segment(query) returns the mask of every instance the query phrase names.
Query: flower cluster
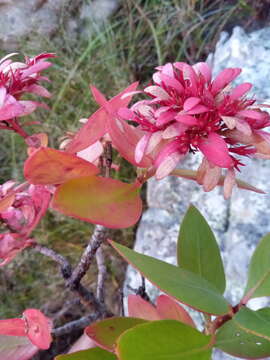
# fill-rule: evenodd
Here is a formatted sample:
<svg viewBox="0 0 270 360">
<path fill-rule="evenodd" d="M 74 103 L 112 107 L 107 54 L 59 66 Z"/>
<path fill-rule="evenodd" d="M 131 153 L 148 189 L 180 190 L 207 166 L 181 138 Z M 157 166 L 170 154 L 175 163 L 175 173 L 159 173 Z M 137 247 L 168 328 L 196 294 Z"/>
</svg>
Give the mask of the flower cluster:
<svg viewBox="0 0 270 360">
<path fill-rule="evenodd" d="M 43 186 L 37 186 L 24 184 L 17 186 L 13 181 L 9 181 L 0 186 L 0 220 L 8 230 L 0 234 L 0 259 L 2 259 L 0 266 L 6 265 L 8 263 L 21 251 L 27 247 L 33 245 L 34 241 L 33 239 L 29 238 L 32 231 L 36 227 L 48 208 L 51 196 L 50 192 Z"/>
<path fill-rule="evenodd" d="M 50 81 L 47 77 L 42 76 L 41 72 L 52 65 L 47 59 L 54 57 L 54 54 L 48 53 L 41 54 L 34 57 L 25 59 L 25 63 L 21 62 L 13 62 L 10 58 L 16 54 L 10 54 L 0 60 L 0 129 L 14 130 L 26 139 L 27 134 L 19 123 L 17 118 L 30 114 L 39 106 L 47 108 L 45 104 L 35 101 L 27 100 L 23 100 L 22 97 L 25 93 L 29 93 L 44 97 L 50 97 L 51 95 L 46 88 L 40 85 L 40 81 Z"/>
<path fill-rule="evenodd" d="M 138 101 L 129 108 L 121 108 L 118 113 L 122 118 L 135 122 L 143 132 L 143 135 L 137 144 L 135 151 L 135 160 L 139 164 L 145 156 L 150 155 L 153 159 L 157 179 L 161 179 L 171 173 L 178 163 L 182 159 L 189 153 L 200 151 L 204 156 L 198 172 L 197 181 L 203 185 L 205 191 L 210 191 L 219 183 L 222 173 L 222 169 L 228 169 L 224 184 L 226 197 L 230 196 L 231 191 L 235 181 L 235 169 L 239 170 L 242 163 L 239 157 L 255 155 L 259 157 L 270 158 L 270 135 L 262 129 L 270 125 L 270 118 L 268 113 L 261 110 L 262 105 L 255 106 L 255 100 L 247 98 L 246 94 L 252 86 L 250 83 L 243 83 L 233 88 L 230 84 L 242 71 L 238 68 L 226 68 L 213 80 L 211 70 L 206 63 L 198 63 L 192 66 L 181 62 L 177 62 L 159 66 L 153 76 L 154 84 L 145 88 L 144 92 L 150 99 Z"/>
</svg>

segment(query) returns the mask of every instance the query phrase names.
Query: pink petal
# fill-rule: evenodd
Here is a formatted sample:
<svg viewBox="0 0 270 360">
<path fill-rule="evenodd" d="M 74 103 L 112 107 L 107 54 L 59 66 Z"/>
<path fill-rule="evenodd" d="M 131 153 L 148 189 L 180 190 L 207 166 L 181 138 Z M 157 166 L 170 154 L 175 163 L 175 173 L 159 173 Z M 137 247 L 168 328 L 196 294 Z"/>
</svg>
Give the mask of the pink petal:
<svg viewBox="0 0 270 360">
<path fill-rule="evenodd" d="M 100 141 L 98 141 L 96 142 L 85 149 L 77 153 L 77 156 L 85 160 L 93 163 L 93 162 L 99 158 L 103 152 L 103 147 Z"/>
<path fill-rule="evenodd" d="M 96 102 L 101 106 L 102 106 L 106 105 L 107 101 L 107 99 L 105 97 L 95 86 L 91 85 L 90 84 L 90 88 L 93 96 Z"/>
<path fill-rule="evenodd" d="M 263 118 L 265 116 L 263 112 L 258 111 L 254 110 L 241 110 L 243 111 L 239 111 L 236 115 L 238 116 L 245 117 L 253 119 L 259 120 Z"/>
<path fill-rule="evenodd" d="M 118 111 L 118 115 L 122 118 L 126 120 L 133 120 L 135 116 L 134 112 L 131 110 L 127 108 L 120 108 Z"/>
<path fill-rule="evenodd" d="M 229 199 L 232 193 L 233 188 L 236 183 L 236 178 L 234 169 L 232 168 L 233 169 L 228 169 L 227 173 L 224 180 L 224 197 L 225 199 Z"/>
<path fill-rule="evenodd" d="M 135 162 L 139 164 L 143 158 L 144 154 L 145 156 L 146 149 L 148 145 L 150 139 L 152 135 L 152 133 L 147 133 L 149 134 L 144 135 L 139 141 L 135 149 Z"/>
<path fill-rule="evenodd" d="M 51 66 L 52 64 L 49 62 L 41 61 L 43 62 L 39 62 L 29 67 L 25 70 L 23 70 L 21 71 L 22 75 L 22 79 L 27 77 L 33 74 L 35 74 L 44 70 Z"/>
<path fill-rule="evenodd" d="M 197 125 L 198 123 L 198 119 L 192 116 L 188 115 L 185 115 L 179 114 L 175 117 L 175 121 L 176 120 L 182 123 L 190 126 Z"/>
<path fill-rule="evenodd" d="M 216 77 L 212 83 L 211 90 L 211 91 L 213 94 L 217 94 L 219 91 L 223 89 L 240 74 L 241 70 L 240 68 L 228 68 L 226 69 L 225 69 Z"/>
<path fill-rule="evenodd" d="M 178 140 L 174 140 L 174 141 L 169 142 L 161 151 L 155 161 L 155 166 L 157 167 L 169 156 L 173 153 L 177 152 L 179 149 L 179 142 Z"/>
<path fill-rule="evenodd" d="M 2 86 L 1 88 L 0 86 L 0 109 L 4 104 L 4 103 L 6 96 L 6 92 L 7 94 L 6 88 Z"/>
<path fill-rule="evenodd" d="M 30 341 L 39 348 L 45 350 L 49 348 L 52 340 L 51 333 L 51 322 L 48 318 L 43 315 L 43 313 L 36 309 L 28 309 L 24 311 L 23 316 L 25 320 L 27 328 L 27 335 Z"/>
<path fill-rule="evenodd" d="M 148 302 L 140 297 L 139 295 L 129 295 L 128 298 L 128 313 L 130 317 L 140 318 L 143 319 L 152 321 L 155 320 L 160 320 L 161 318 L 156 309 L 153 305 Z"/>
<path fill-rule="evenodd" d="M 236 125 L 236 123 L 238 120 L 237 118 L 230 116 L 221 116 L 222 119 L 227 126 L 230 130 L 234 129 Z"/>
<path fill-rule="evenodd" d="M 0 107 L 0 121 L 11 119 L 15 117 L 19 116 L 23 113 L 25 108 L 24 107 L 20 102 L 14 102 L 16 103 L 4 105 L 1 109 Z"/>
<path fill-rule="evenodd" d="M 37 95 L 49 98 L 50 96 L 51 98 L 51 93 L 45 88 L 42 86 L 35 84 L 29 85 L 26 89 L 27 92 L 36 94 Z"/>
<path fill-rule="evenodd" d="M 159 180 L 170 174 L 172 170 L 174 170 L 177 165 L 179 162 L 185 155 L 182 154 L 178 152 L 175 152 L 166 157 L 160 164 L 157 169 L 155 176 L 157 177 L 155 178 Z"/>
<path fill-rule="evenodd" d="M 191 109 L 192 110 L 190 110 L 186 112 L 190 115 L 200 114 L 206 112 L 210 111 L 209 110 L 209 108 L 203 105 L 200 105 L 200 104 L 196 106 Z"/>
<path fill-rule="evenodd" d="M 222 171 L 221 167 L 217 166 L 210 165 L 206 171 L 203 179 L 203 183 L 202 183 L 204 191 L 207 192 L 211 191 L 217 186 L 219 182 L 221 177 Z"/>
<path fill-rule="evenodd" d="M 185 64 L 183 66 L 183 74 L 184 80 L 189 80 L 190 82 L 190 87 L 193 93 L 195 94 L 197 89 L 197 76 L 194 70 L 191 65 Z"/>
<path fill-rule="evenodd" d="M 230 98 L 233 100 L 239 99 L 240 98 L 245 94 L 252 88 L 252 84 L 250 83 L 243 83 L 237 86 L 232 90 L 230 94 Z"/>
<path fill-rule="evenodd" d="M 19 336 L 26 336 L 25 325 L 24 321 L 22 319 L 18 319 L 14 318 L 15 319 L 0 320 L 0 335 Z"/>
<path fill-rule="evenodd" d="M 185 111 L 188 111 L 192 109 L 201 102 L 201 99 L 196 97 L 191 97 L 187 99 L 184 103 L 183 107 Z"/>
<path fill-rule="evenodd" d="M 193 67 L 196 73 L 200 73 L 204 78 L 207 83 L 211 81 L 212 76 L 212 72 L 210 67 L 209 67 L 207 63 L 203 62 L 200 62 L 193 65 Z"/>
<path fill-rule="evenodd" d="M 167 75 L 163 73 L 161 73 L 160 76 L 160 78 L 164 84 L 165 85 L 168 87 L 172 87 L 171 88 L 176 90 L 180 93 L 182 93 L 184 89 L 182 85 L 179 81 L 174 78 Z"/>
<path fill-rule="evenodd" d="M 166 124 L 171 121 L 174 120 L 175 117 L 178 112 L 176 111 L 168 110 L 170 111 L 165 111 L 161 113 L 159 117 L 157 118 L 156 125 L 159 126 Z"/>
<path fill-rule="evenodd" d="M 180 135 L 186 130 L 187 126 L 183 124 L 177 123 L 173 123 L 173 124 L 169 126 L 163 131 L 162 136 L 163 139 L 169 139 L 173 137 L 179 136 Z"/>
<path fill-rule="evenodd" d="M 248 136 L 252 135 L 252 131 L 250 125 L 245 121 L 238 119 L 238 121 L 236 121 L 236 129 L 243 133 L 243 134 Z"/>
<path fill-rule="evenodd" d="M 162 131 L 158 131 L 154 133 L 153 133 L 151 137 L 150 138 L 146 151 L 146 153 L 147 155 L 151 153 L 161 141 L 162 139 Z"/>
<path fill-rule="evenodd" d="M 174 77 L 174 72 L 172 63 L 168 63 L 166 64 L 160 67 L 162 68 L 160 69 L 162 74 L 164 74 L 170 77 Z"/>
<path fill-rule="evenodd" d="M 201 139 L 199 142 L 198 147 L 200 150 L 209 161 L 218 166 L 225 168 L 229 168 L 233 166 L 233 161 L 229 154 L 229 153 L 226 142 L 224 140 L 221 136 L 215 133 L 210 133 L 207 138 Z"/>
<path fill-rule="evenodd" d="M 156 86 L 152 85 L 154 86 L 149 86 L 143 90 L 146 92 L 144 93 L 152 95 L 154 97 L 156 97 L 161 100 L 168 100 L 170 97 L 166 91 L 162 88 L 158 86 Z"/>
</svg>

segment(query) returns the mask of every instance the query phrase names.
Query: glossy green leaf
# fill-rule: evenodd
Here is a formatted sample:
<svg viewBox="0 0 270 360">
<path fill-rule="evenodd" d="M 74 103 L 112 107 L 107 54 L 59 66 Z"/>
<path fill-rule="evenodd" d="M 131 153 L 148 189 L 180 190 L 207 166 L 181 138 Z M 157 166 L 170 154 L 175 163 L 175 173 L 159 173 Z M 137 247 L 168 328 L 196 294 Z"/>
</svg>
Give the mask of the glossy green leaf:
<svg viewBox="0 0 270 360">
<path fill-rule="evenodd" d="M 127 331 L 120 337 L 117 343 L 117 354 L 120 360 L 176 360 L 180 359 L 193 360 L 210 360 L 211 354 L 210 336 L 207 336 L 192 328 L 184 324 L 174 320 L 160 320 L 141 325 Z"/>
<path fill-rule="evenodd" d="M 229 305 L 224 298 L 213 285 L 206 280 L 195 274 L 189 271 L 145 255 L 140 254 L 121 245 L 111 241 L 111 243 L 116 250 L 132 265 L 136 268 L 150 281 L 157 286 L 163 291 L 177 300 L 203 312 L 211 314 L 220 315 L 227 314 L 230 310 Z"/>
<path fill-rule="evenodd" d="M 115 348 L 118 337 L 125 331 L 140 324 L 147 322 L 141 319 L 129 317 L 114 317 L 112 318 L 106 319 L 92 324 L 85 329 L 85 333 L 100 347 L 113 352 Z"/>
<path fill-rule="evenodd" d="M 56 191 L 53 198 L 52 203 L 53 208 L 67 215 L 89 222 L 103 225 L 110 228 L 125 228 L 134 225 L 140 218 L 142 210 L 142 202 L 139 195 L 139 189 L 137 185 L 124 183 L 118 180 L 94 176 L 90 177 L 84 177 L 73 179 L 59 186 Z"/>
<path fill-rule="evenodd" d="M 214 235 L 211 229 L 205 219 L 198 210 L 194 206 L 190 206 L 181 224 L 177 247 L 178 263 L 180 267 L 199 275 L 211 283 L 222 293 L 224 292 L 226 285 L 224 270 L 219 248 Z"/>
<path fill-rule="evenodd" d="M 197 171 L 185 169 L 176 169 L 171 172 L 170 175 L 177 176 L 182 178 L 189 179 L 195 181 L 197 181 Z M 238 179 L 236 179 L 236 183 L 239 188 L 242 189 L 252 191 L 258 193 L 265 194 L 265 192 L 242 180 Z M 224 184 L 225 176 L 221 176 L 218 184 L 219 186 L 223 186 Z"/>
<path fill-rule="evenodd" d="M 252 256 L 249 268 L 248 278 L 248 282 L 245 291 L 245 295 L 247 298 L 251 298 L 265 296 L 270 296 L 270 260 L 269 262 L 270 256 L 270 233 L 261 240 Z"/>
<path fill-rule="evenodd" d="M 117 360 L 117 358 L 115 355 L 100 348 L 91 348 L 93 349 L 86 350 L 64 355 L 60 355 L 55 358 L 55 360 Z"/>
<path fill-rule="evenodd" d="M 50 148 L 41 148 L 34 152 L 26 161 L 24 165 L 24 174 L 26 179 L 32 184 L 48 185 L 53 184 L 61 184 L 68 180 L 82 176 L 91 176 L 99 173 L 99 169 L 94 165 L 87 161 L 72 154 Z"/>
<path fill-rule="evenodd" d="M 240 357 L 254 359 L 263 359 L 266 357 L 270 356 L 270 309 L 262 309 L 258 311 L 253 311 L 247 308 L 242 308 L 233 319 L 224 324 L 217 333 L 215 346 L 225 352 Z"/>
</svg>

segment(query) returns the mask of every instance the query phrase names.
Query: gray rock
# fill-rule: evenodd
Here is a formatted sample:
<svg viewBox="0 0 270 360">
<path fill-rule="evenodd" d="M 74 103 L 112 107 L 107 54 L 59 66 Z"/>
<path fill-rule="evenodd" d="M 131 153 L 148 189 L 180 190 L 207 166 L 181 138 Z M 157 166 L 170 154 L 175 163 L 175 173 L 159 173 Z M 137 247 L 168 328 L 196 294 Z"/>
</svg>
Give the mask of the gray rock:
<svg viewBox="0 0 270 360">
<path fill-rule="evenodd" d="M 78 35 L 88 33 L 93 23 L 99 23 L 106 19 L 117 7 L 118 0 L 98 0 L 93 1 L 88 5 L 82 0 L 75 1 L 69 0 L 26 0 L 22 1 L 14 0 L 0 0 L 0 45 L 2 49 L 9 51 L 20 49 L 21 42 L 27 39 L 34 43 L 39 41 L 39 38 L 47 38 L 53 36 L 57 36 L 59 29 L 64 27 L 71 38 L 76 38 Z"/>
<path fill-rule="evenodd" d="M 143 216 L 138 229 L 135 246 L 135 250 L 158 258 L 170 263 L 175 264 L 175 253 L 179 224 L 190 203 L 198 207 L 210 224 L 218 239 L 221 250 L 227 277 L 227 284 L 226 297 L 234 304 L 240 300 L 246 283 L 249 260 L 261 236 L 270 231 L 270 197 L 266 195 L 235 189 L 232 198 L 226 202 L 223 198 L 221 189 L 216 189 L 210 193 L 204 193 L 200 187 L 194 182 L 173 177 L 169 177 L 160 181 L 150 180 L 148 185 L 147 196 L 149 208 Z M 243 70 L 237 82 L 250 82 L 254 84 L 253 90 L 258 100 L 270 98 L 270 28 L 263 29 L 247 35 L 242 28 L 236 27 L 231 36 L 223 32 L 214 52 L 207 60 L 213 64 L 215 74 L 227 67 L 241 67 Z M 267 160 L 253 160 L 246 160 L 247 166 L 243 168 L 239 177 L 262 189 L 267 191 L 270 177 L 270 166 Z M 141 279 L 137 272 L 129 267 L 125 283 L 132 284 L 133 289 L 141 285 Z M 198 157 L 193 157 L 180 164 L 184 168 L 197 168 L 199 161 Z M 268 305 L 268 299 L 263 298 L 251 300 L 250 305 L 254 309 Z M 229 359 L 237 359 L 226 354 L 216 351 L 213 356 L 214 360 Z M 147 281 L 147 289 L 153 300 L 157 296 L 158 290 Z"/>
</svg>

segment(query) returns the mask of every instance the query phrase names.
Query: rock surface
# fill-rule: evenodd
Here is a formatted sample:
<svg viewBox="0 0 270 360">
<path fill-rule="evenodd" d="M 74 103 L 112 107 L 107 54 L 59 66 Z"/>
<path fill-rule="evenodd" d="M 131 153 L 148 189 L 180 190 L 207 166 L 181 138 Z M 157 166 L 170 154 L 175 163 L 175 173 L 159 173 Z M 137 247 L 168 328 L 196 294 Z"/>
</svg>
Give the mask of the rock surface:
<svg viewBox="0 0 270 360">
<path fill-rule="evenodd" d="M 170 263 L 175 263 L 175 253 L 179 224 L 190 203 L 198 207 L 210 224 L 218 239 L 224 261 L 227 278 L 227 285 L 226 296 L 234 305 L 241 297 L 246 283 L 249 260 L 261 236 L 270 231 L 270 196 L 236 189 L 229 201 L 223 199 L 221 188 L 209 193 L 204 193 L 198 185 L 190 181 L 169 177 L 161 181 L 151 180 L 148 185 L 147 196 L 149 208 L 144 214 L 138 228 L 135 250 L 158 258 Z M 207 61 L 212 62 L 215 74 L 226 67 L 241 67 L 243 70 L 237 82 L 250 82 L 254 84 L 253 90 L 258 100 L 264 100 L 270 97 L 270 27 L 248 34 L 242 29 L 236 26 L 231 37 L 223 32 L 214 52 Z M 264 190 L 269 192 L 270 167 L 268 160 L 253 160 L 247 161 L 239 177 Z M 126 278 L 126 283 L 135 288 L 141 285 L 141 279 L 136 271 L 129 267 Z M 197 168 L 199 162 L 197 157 L 191 157 L 181 164 L 181 168 Z M 255 309 L 266 305 L 266 299 L 257 299 L 252 302 L 251 306 Z M 214 360 L 229 359 L 237 359 L 217 351 L 213 356 Z M 147 281 L 147 290 L 153 299 L 157 296 L 157 290 Z"/>
<path fill-rule="evenodd" d="M 1 49 L 9 51 L 18 49 L 23 41 L 30 39 L 30 41 L 37 41 L 41 38 L 47 38 L 56 35 L 58 30 L 65 28 L 69 36 L 75 37 L 79 34 L 86 34 L 90 31 L 91 23 L 95 22 L 99 23 L 105 19 L 117 8 L 118 0 L 95 0 L 88 4 L 81 0 L 0 0 L 0 45 Z"/>
</svg>

